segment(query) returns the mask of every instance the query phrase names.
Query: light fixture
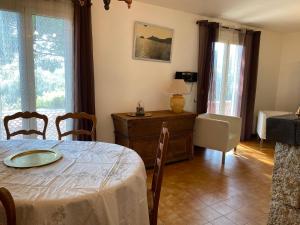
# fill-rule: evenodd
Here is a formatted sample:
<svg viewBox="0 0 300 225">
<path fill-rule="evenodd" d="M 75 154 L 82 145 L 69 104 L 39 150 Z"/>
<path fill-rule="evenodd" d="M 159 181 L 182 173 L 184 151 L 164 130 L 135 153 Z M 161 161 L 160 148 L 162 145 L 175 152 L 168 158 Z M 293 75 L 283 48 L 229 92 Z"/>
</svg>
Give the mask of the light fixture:
<svg viewBox="0 0 300 225">
<path fill-rule="evenodd" d="M 104 4 L 104 8 L 107 10 L 109 10 L 109 8 L 111 0 L 103 0 Z M 120 1 L 125 1 L 123 2 L 127 3 L 129 9 L 131 7 L 132 1 L 133 0 L 117 0 Z"/>
<path fill-rule="evenodd" d="M 185 103 L 185 100 L 183 95 L 188 94 L 188 90 L 186 85 L 183 79 L 176 79 L 172 80 L 171 84 L 167 92 L 174 95 L 170 98 L 170 106 L 173 112 L 178 113 L 184 112 L 183 111 Z"/>
</svg>

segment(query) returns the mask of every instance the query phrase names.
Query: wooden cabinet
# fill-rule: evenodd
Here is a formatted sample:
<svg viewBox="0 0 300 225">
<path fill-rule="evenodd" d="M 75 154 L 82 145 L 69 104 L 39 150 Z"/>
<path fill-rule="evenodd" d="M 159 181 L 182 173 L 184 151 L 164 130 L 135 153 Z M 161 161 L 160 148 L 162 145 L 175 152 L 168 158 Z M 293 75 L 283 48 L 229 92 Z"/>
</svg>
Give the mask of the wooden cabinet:
<svg viewBox="0 0 300 225">
<path fill-rule="evenodd" d="M 167 162 L 173 162 L 193 158 L 193 130 L 196 114 L 187 112 L 179 113 L 175 113 L 166 110 L 164 111 L 157 111 L 149 112 L 153 115 L 150 117 L 133 117 L 127 116 L 127 113 L 122 113 L 112 114 L 115 131 L 115 143 L 121 145 L 128 147 L 136 151 L 144 161 L 146 167 L 152 167 L 155 159 L 159 136 L 161 128 L 162 122 L 167 122 L 170 135 Z"/>
</svg>

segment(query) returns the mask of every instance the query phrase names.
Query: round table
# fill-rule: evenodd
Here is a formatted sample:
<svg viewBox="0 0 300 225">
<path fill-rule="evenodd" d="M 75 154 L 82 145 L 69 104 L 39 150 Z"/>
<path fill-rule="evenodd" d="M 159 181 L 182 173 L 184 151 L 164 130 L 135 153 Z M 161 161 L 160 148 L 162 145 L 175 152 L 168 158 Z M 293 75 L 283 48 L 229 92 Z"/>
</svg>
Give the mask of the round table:
<svg viewBox="0 0 300 225">
<path fill-rule="evenodd" d="M 147 200 L 146 173 L 143 161 L 134 151 L 119 145 L 97 142 L 60 141 L 30 140 L 21 140 L 0 141 L 0 187 L 5 187 L 11 191 L 16 203 L 18 224 L 27 225 L 149 225 Z M 53 148 L 60 151 L 63 155 L 62 159 L 48 166 L 26 169 L 18 169 L 6 167 L 3 163 L 4 158 L 19 151 L 38 148 L 43 149 Z M 3 223 L 4 209 L 0 205 L 0 224 Z"/>
</svg>

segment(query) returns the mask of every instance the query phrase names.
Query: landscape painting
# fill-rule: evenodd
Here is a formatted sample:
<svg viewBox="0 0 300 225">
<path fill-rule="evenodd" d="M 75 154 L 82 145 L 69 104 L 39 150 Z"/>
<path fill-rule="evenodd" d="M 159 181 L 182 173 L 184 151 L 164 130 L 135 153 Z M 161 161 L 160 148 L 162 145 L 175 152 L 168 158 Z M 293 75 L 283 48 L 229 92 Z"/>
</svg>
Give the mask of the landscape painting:
<svg viewBox="0 0 300 225">
<path fill-rule="evenodd" d="M 171 62 L 172 45 L 173 39 L 173 35 L 174 31 L 171 29 L 158 26 L 144 23 L 140 22 L 135 22 L 134 39 L 134 50 L 133 54 L 135 59 L 145 60 L 149 60 L 165 62 Z"/>
</svg>

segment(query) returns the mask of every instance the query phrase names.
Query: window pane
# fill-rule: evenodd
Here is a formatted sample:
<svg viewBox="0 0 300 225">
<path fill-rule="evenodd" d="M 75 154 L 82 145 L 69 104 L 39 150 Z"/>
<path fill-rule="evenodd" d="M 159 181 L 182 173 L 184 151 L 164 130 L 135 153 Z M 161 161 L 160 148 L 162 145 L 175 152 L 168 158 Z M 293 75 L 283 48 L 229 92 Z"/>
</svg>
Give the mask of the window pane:
<svg viewBox="0 0 300 225">
<path fill-rule="evenodd" d="M 6 137 L 5 131 L 2 123 L 4 116 L 14 113 L 21 110 L 21 91 L 20 80 L 22 68 L 22 64 L 20 61 L 21 48 L 20 27 L 20 17 L 18 13 L 5 11 L 0 11 L 0 82 L 0 121 L 1 119 L 0 128 L 0 139 L 5 139 Z M 11 131 L 18 129 L 22 127 L 22 120 L 17 120 L 10 124 Z"/>
<path fill-rule="evenodd" d="M 225 44 L 220 42 L 216 42 L 215 44 L 214 53 L 214 74 L 212 84 L 210 88 L 209 99 L 208 108 L 208 112 L 213 113 L 220 113 L 220 105 L 222 90 L 223 75 L 224 67 L 224 56 L 226 48 Z"/>
<path fill-rule="evenodd" d="M 36 107 L 37 111 L 47 115 L 49 119 L 47 134 L 47 139 L 57 139 L 57 134 L 55 124 L 55 119 L 57 115 L 65 114 L 69 109 L 69 104 L 72 100 L 68 95 L 71 77 L 72 65 L 71 52 L 70 52 L 72 40 L 70 37 L 72 36 L 70 25 L 66 20 L 58 18 L 39 16 L 36 15 L 32 17 L 33 21 L 33 40 L 34 62 L 36 97 Z M 41 127 L 42 123 L 38 123 L 38 127 Z M 62 127 L 66 127 L 65 123 Z"/>
<path fill-rule="evenodd" d="M 241 66 L 242 53 L 243 47 L 239 45 L 231 44 L 230 47 L 230 53 L 228 65 L 227 83 L 225 89 L 226 87 L 226 105 L 225 114 L 228 115 L 237 115 L 239 106 L 238 105 L 239 96 L 241 88 L 240 86 Z"/>
<path fill-rule="evenodd" d="M 241 62 L 243 50 L 243 47 L 239 45 L 222 42 L 216 42 L 214 52 L 214 74 L 211 88 L 210 89 L 208 107 L 208 112 L 213 113 L 229 115 L 238 115 L 240 101 L 240 94 L 242 93 L 241 76 Z"/>
</svg>

